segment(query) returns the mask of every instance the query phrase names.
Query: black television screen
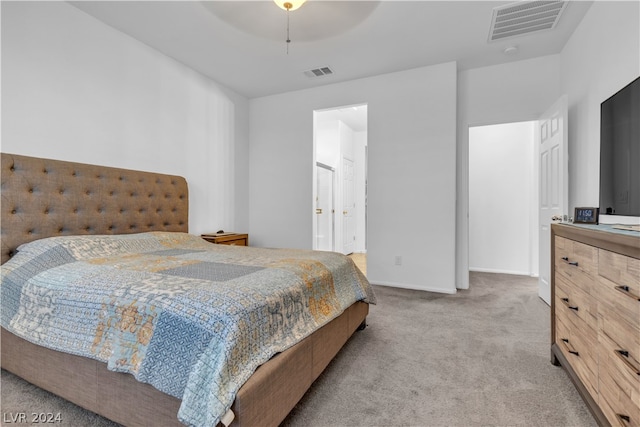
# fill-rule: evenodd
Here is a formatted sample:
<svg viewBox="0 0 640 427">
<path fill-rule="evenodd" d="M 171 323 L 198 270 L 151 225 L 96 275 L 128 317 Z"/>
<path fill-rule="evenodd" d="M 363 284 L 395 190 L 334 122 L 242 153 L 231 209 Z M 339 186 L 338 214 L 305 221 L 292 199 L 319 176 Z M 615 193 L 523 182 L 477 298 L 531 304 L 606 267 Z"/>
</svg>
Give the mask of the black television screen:
<svg viewBox="0 0 640 427">
<path fill-rule="evenodd" d="M 640 216 L 640 76 L 606 100 L 601 105 L 600 195 L 600 214 Z"/>
</svg>

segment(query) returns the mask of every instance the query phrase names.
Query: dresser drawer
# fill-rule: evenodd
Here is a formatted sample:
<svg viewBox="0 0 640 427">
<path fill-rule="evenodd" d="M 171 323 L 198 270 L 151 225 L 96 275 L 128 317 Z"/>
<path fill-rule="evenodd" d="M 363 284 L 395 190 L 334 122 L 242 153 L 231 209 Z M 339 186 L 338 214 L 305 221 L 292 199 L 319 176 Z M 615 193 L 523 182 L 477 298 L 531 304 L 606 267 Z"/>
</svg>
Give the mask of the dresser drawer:
<svg viewBox="0 0 640 427">
<path fill-rule="evenodd" d="M 555 237 L 555 253 L 554 262 L 555 272 L 575 284 L 581 287 L 586 293 L 590 294 L 598 273 L 598 249 L 594 247 L 558 236 Z"/>
<path fill-rule="evenodd" d="M 613 311 L 606 313 L 600 313 L 599 318 L 599 338 L 601 342 L 605 338 L 614 342 L 618 349 L 628 352 L 631 360 L 640 361 L 640 327 L 638 327 L 638 319 L 631 319 L 623 317 L 620 313 Z"/>
<path fill-rule="evenodd" d="M 239 239 L 223 241 L 219 242 L 218 244 L 234 246 L 248 246 L 246 238 L 241 238 Z"/>
<path fill-rule="evenodd" d="M 600 277 L 597 289 L 597 297 L 606 313 L 613 312 L 619 313 L 621 317 L 625 319 L 640 330 L 640 260 L 604 250 L 600 250 L 598 268 Z"/>
<path fill-rule="evenodd" d="M 598 259 L 598 269 L 599 275 L 619 284 L 629 286 L 635 295 L 640 295 L 640 259 L 633 258 L 605 250 L 600 249 Z"/>
<path fill-rule="evenodd" d="M 613 426 L 640 426 L 640 362 L 630 354 L 621 353 L 621 348 L 607 336 L 601 335 L 599 339 L 599 403 L 607 418 Z"/>
<path fill-rule="evenodd" d="M 606 278 L 600 277 L 595 292 L 598 303 L 598 308 L 599 328 L 611 338 L 618 343 L 630 346 L 635 345 L 640 347 L 640 301 L 634 297 L 630 297 L 628 292 L 621 291 L 618 284 L 610 281 Z"/>
<path fill-rule="evenodd" d="M 555 278 L 555 290 L 556 302 L 555 307 L 556 315 L 564 315 L 565 317 L 574 316 L 578 317 L 593 329 L 596 330 L 598 326 L 597 310 L 598 306 L 597 301 L 578 286 L 567 280 L 562 276 L 557 274 Z"/>
<path fill-rule="evenodd" d="M 556 343 L 573 369 L 596 402 L 598 394 L 598 377 L 597 352 L 597 336 L 596 332 L 581 321 L 582 325 L 575 325 L 570 316 L 566 317 L 559 315 L 556 318 Z"/>
</svg>

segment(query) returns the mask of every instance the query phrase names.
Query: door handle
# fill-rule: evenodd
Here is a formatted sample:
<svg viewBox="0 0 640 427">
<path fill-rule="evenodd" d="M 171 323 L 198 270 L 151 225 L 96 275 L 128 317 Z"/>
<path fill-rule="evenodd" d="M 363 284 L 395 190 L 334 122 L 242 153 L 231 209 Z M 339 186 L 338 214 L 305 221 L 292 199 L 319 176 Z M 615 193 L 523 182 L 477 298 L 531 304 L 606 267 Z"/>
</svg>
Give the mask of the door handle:
<svg viewBox="0 0 640 427">
<path fill-rule="evenodd" d="M 323 212 L 321 208 L 317 208 L 316 210 L 316 214 L 322 214 Z"/>
<path fill-rule="evenodd" d="M 343 215 L 347 215 L 348 211 L 344 210 L 346 211 L 343 211 Z"/>
</svg>

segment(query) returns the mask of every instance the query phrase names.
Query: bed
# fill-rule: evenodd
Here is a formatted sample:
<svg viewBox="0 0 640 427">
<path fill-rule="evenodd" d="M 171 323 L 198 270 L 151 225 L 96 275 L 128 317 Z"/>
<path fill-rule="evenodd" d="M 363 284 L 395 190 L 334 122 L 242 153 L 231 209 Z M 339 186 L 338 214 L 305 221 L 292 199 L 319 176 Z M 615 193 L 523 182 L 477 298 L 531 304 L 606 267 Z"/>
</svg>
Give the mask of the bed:
<svg viewBox="0 0 640 427">
<path fill-rule="evenodd" d="M 11 298 L 3 296 L 3 324 L 1 340 L 2 368 L 91 411 L 128 426 L 161 425 L 182 425 L 178 418 L 189 425 L 208 425 L 232 422 L 232 426 L 277 425 L 282 421 L 353 333 L 365 325 L 369 305 L 376 299 L 365 279 L 349 259 L 340 255 L 297 251 L 242 248 L 213 245 L 188 234 L 188 193 L 186 181 L 180 177 L 1 153 L 2 178 L 1 229 L 3 270 L 13 273 L 28 253 L 60 252 L 77 254 L 63 264 L 83 264 L 85 268 L 96 268 L 96 278 L 112 274 L 114 270 L 101 270 L 117 264 L 116 270 L 138 271 L 141 264 L 154 265 L 151 275 L 169 272 L 175 280 L 215 281 L 218 288 L 241 292 L 228 284 L 251 290 L 254 284 L 240 284 L 241 276 L 267 281 L 280 292 L 278 275 L 302 278 L 303 288 L 309 288 L 309 271 L 320 269 L 326 283 L 328 265 L 340 265 L 341 276 L 347 275 L 360 284 L 361 291 L 336 290 L 335 294 L 357 294 L 353 302 L 326 309 L 325 300 L 309 305 L 316 325 L 312 330 L 297 324 L 294 328 L 299 338 L 291 342 L 288 329 L 285 340 L 258 352 L 260 356 L 247 365 L 225 369 L 245 373 L 232 392 L 232 404 L 229 411 L 210 413 L 212 407 L 205 405 L 201 412 L 193 394 L 160 391 L 147 376 L 140 383 L 130 372 L 138 376 L 147 360 L 156 360 L 161 352 L 148 342 L 171 331 L 170 327 L 152 329 L 142 347 L 116 346 L 120 353 L 114 362 L 104 357 L 114 345 L 111 341 L 91 355 L 84 354 L 80 345 L 74 349 L 68 336 L 53 345 L 24 334 L 13 315 L 21 310 L 29 317 L 29 309 L 4 306 Z M 234 264 L 223 268 L 225 279 L 213 280 L 196 266 L 231 263 L 232 257 Z M 105 248 L 145 246 L 143 255 L 104 253 Z M 204 387 L 193 387 L 195 374 L 182 374 L 179 390 L 200 390 Z M 162 341 L 182 350 L 197 347 L 199 343 Z M 155 321 L 156 302 L 139 311 Z M 170 252 L 171 263 L 179 262 L 177 267 L 155 257 L 160 252 Z M 242 320 L 242 330 L 256 336 L 258 327 L 253 328 Z M 257 294 L 245 306 L 253 307 L 258 299 Z M 135 264 L 139 256 L 154 257 Z M 94 350 L 102 345 L 95 334 Z M 166 246 L 178 240 L 182 247 Z M 252 364 L 264 357 L 257 370 Z M 208 352 L 196 352 L 195 360 Z M 166 304 L 159 313 L 169 312 Z M 140 337 L 144 331 L 137 330 L 134 335 Z M 153 364 L 145 370 L 155 372 Z M 242 301 L 251 299 L 243 293 Z M 85 255 L 98 251 L 99 256 Z M 204 410 L 208 416 L 198 418 Z M 10 292 L 3 283 L 3 292 Z M 26 298 L 13 296 L 14 301 Z"/>
</svg>

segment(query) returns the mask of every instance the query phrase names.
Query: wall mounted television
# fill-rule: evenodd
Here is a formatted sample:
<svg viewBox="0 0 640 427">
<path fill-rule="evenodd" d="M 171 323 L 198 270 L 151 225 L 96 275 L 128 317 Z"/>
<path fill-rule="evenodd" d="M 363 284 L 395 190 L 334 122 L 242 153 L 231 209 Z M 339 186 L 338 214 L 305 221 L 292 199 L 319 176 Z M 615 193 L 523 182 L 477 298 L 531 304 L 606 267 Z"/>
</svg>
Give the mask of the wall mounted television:
<svg viewBox="0 0 640 427">
<path fill-rule="evenodd" d="M 601 104 L 600 159 L 600 213 L 611 215 L 640 216 L 640 76 L 606 100 Z"/>
</svg>

